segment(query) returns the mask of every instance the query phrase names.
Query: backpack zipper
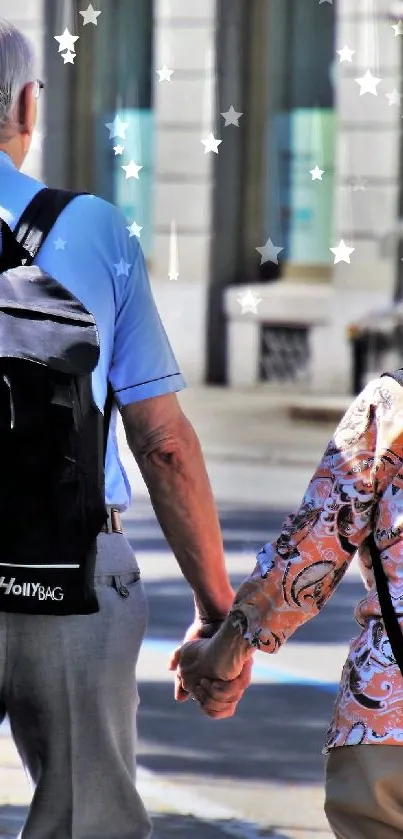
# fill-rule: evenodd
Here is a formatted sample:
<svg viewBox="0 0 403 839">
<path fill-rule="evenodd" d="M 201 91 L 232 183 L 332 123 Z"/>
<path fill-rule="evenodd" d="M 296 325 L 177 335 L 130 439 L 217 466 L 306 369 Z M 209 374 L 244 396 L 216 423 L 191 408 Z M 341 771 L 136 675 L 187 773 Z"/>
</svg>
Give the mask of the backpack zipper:
<svg viewBox="0 0 403 839">
<path fill-rule="evenodd" d="M 15 409 L 12 394 L 11 382 L 8 376 L 3 374 L 2 378 L 5 383 L 9 389 L 10 411 L 10 429 L 13 430 L 15 425 Z"/>
</svg>

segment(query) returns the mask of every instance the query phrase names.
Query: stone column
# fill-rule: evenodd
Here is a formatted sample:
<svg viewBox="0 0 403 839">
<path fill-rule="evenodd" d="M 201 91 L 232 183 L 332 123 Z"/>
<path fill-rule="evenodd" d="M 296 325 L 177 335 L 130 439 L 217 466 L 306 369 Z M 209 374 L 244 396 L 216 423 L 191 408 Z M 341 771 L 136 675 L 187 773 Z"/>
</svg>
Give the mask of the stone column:
<svg viewBox="0 0 403 839">
<path fill-rule="evenodd" d="M 215 33 L 215 0 L 205 0 L 201 3 L 187 0 L 155 0 L 154 47 L 155 176 L 153 200 L 155 225 L 152 270 L 153 289 L 159 309 L 179 362 L 189 383 L 202 381 L 205 351 L 205 319 L 208 282 L 212 180 L 212 153 L 206 154 L 201 141 L 212 131 L 220 128 L 214 102 L 215 81 L 213 72 Z M 171 231 L 176 231 L 178 258 L 177 270 L 178 280 L 169 280 Z M 173 71 L 170 82 L 160 81 L 156 71 L 165 64 Z"/>
</svg>

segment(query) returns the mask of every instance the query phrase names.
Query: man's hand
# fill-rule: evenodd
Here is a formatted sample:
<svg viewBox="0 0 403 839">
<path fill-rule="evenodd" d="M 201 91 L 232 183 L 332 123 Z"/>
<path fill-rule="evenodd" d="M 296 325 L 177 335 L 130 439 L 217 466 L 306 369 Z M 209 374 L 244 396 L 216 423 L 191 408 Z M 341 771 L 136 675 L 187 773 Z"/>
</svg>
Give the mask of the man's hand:
<svg viewBox="0 0 403 839">
<path fill-rule="evenodd" d="M 209 640 L 198 640 L 185 644 L 180 651 L 178 672 L 182 683 L 182 689 L 193 695 L 207 715 L 216 718 L 225 718 L 233 715 L 237 705 L 251 681 L 252 659 L 252 651 L 241 642 L 239 650 L 233 649 L 233 654 L 226 657 L 220 654 L 221 641 L 220 632 Z"/>
<path fill-rule="evenodd" d="M 201 639 L 211 638 L 217 631 L 224 621 L 208 621 L 208 619 L 196 618 L 187 631 L 181 645 L 174 650 L 170 658 L 168 668 L 172 671 L 176 671 L 175 678 L 174 695 L 176 701 L 181 702 L 185 701 L 189 699 L 189 692 L 184 689 L 178 667 L 179 663 L 181 650 L 186 643 Z"/>
<path fill-rule="evenodd" d="M 200 686 L 195 689 L 195 697 L 204 713 L 211 718 L 220 719 L 232 717 L 235 713 L 237 705 L 242 698 L 251 681 L 252 659 L 249 659 L 244 665 L 240 675 L 234 680 L 228 682 L 216 680 L 214 681 L 204 678 L 201 679 Z"/>
</svg>

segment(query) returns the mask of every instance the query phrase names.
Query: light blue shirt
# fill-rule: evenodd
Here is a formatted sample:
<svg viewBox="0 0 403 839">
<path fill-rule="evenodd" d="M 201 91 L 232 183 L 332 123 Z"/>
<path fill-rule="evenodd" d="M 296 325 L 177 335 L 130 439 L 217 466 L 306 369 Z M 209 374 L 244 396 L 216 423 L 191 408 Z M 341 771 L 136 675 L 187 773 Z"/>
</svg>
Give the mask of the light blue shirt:
<svg viewBox="0 0 403 839">
<path fill-rule="evenodd" d="M 94 401 L 103 412 L 109 378 L 119 406 L 181 390 L 185 385 L 153 299 L 143 254 L 137 237 L 129 235 L 128 222 L 120 211 L 106 201 L 90 195 L 76 197 L 63 211 L 41 249 L 34 263 L 76 295 L 95 318 L 100 336 L 100 359 L 92 378 Z M 44 185 L 17 170 L 10 158 L 0 151 L 0 216 L 13 230 L 26 206 Z M 106 503 L 125 510 L 131 499 L 130 485 L 119 455 L 116 436 L 116 410 L 112 418 L 106 461 Z"/>
</svg>

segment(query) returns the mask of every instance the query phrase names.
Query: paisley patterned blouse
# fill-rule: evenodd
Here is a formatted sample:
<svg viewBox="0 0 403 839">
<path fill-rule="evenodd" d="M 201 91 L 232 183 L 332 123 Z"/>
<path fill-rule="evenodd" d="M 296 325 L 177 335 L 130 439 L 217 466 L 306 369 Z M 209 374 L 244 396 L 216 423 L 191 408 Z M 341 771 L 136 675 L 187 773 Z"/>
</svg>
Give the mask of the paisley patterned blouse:
<svg viewBox="0 0 403 839">
<path fill-rule="evenodd" d="M 300 626 L 318 613 L 335 590 L 357 550 L 362 578 L 366 590 L 354 613 L 360 631 L 351 642 L 324 751 L 336 746 L 379 743 L 392 745 L 403 744 L 403 680 L 390 648 L 381 618 L 369 553 L 365 545 L 366 538 L 372 528 L 381 553 L 395 607 L 403 622 L 403 388 L 389 376 L 369 383 L 352 404 L 337 429 L 310 483 L 298 512 L 288 517 L 276 542 L 266 544 L 259 553 L 254 571 L 238 590 L 229 618 L 251 644 L 268 653 L 275 653 Z"/>
</svg>

